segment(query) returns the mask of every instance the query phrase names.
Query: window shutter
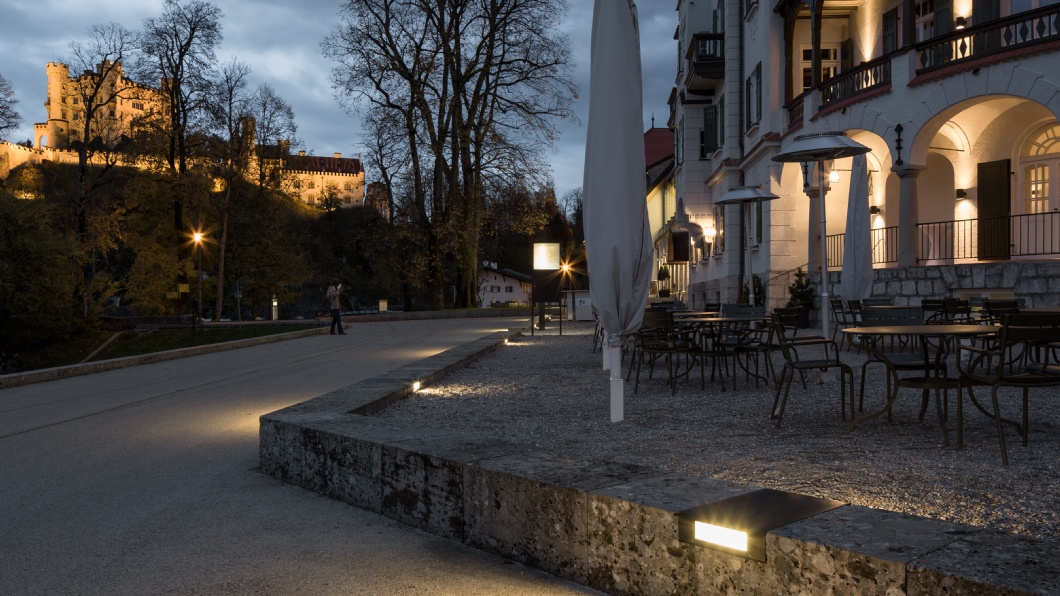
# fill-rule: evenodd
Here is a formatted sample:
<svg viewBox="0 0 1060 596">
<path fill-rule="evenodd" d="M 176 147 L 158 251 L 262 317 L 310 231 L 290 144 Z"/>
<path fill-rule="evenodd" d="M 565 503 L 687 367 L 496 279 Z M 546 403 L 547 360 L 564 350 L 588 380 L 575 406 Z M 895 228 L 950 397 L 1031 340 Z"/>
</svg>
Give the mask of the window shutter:
<svg viewBox="0 0 1060 596">
<path fill-rule="evenodd" d="M 882 50 L 883 54 L 888 54 L 897 50 L 898 7 L 884 13 L 882 21 Z"/>
</svg>

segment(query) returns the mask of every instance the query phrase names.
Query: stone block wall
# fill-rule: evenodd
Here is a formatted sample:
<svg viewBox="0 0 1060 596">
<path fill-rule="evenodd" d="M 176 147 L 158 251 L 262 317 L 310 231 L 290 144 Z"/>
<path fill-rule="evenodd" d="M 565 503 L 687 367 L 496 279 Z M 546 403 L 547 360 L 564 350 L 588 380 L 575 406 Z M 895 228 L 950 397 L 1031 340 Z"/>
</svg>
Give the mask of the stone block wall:
<svg viewBox="0 0 1060 596">
<path fill-rule="evenodd" d="M 408 393 L 408 381 L 459 366 L 504 340 L 498 334 L 260 418 L 260 469 L 279 479 L 612 594 L 878 594 L 884 596 L 932 594 L 1045 594 L 1060 584 L 1060 545 L 1053 542 L 863 507 L 844 506 L 771 531 L 766 535 L 766 562 L 755 561 L 678 540 L 678 512 L 755 490 L 706 477 L 668 474 L 640 466 L 569 457 L 517 444 L 422 427 L 412 428 L 364 415 Z"/>
</svg>

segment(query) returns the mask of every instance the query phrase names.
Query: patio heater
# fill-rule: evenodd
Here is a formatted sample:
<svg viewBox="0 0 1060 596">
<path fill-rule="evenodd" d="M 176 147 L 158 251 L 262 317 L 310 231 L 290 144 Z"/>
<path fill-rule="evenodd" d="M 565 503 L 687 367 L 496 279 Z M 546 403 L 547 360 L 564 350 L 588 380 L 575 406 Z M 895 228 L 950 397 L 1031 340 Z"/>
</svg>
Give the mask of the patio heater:
<svg viewBox="0 0 1060 596">
<path fill-rule="evenodd" d="M 730 188 L 719 198 L 714 200 L 714 205 L 739 204 L 742 208 L 742 218 L 744 222 L 743 241 L 745 249 L 746 279 L 749 289 L 749 305 L 753 307 L 755 303 L 753 272 L 751 261 L 751 231 L 750 209 L 753 204 L 762 201 L 767 201 L 779 198 L 778 196 L 766 190 L 760 186 L 746 186 Z"/>
<path fill-rule="evenodd" d="M 824 338 L 830 336 L 830 322 L 828 317 L 827 256 L 826 200 L 824 169 L 825 161 L 855 156 L 870 152 L 870 148 L 852 140 L 843 132 L 824 132 L 797 136 L 788 148 L 772 157 L 773 161 L 785 163 L 802 163 L 805 178 L 804 185 L 809 188 L 808 172 L 810 163 L 816 163 L 818 172 L 818 192 L 820 204 L 820 247 L 821 298 L 820 313 Z"/>
</svg>

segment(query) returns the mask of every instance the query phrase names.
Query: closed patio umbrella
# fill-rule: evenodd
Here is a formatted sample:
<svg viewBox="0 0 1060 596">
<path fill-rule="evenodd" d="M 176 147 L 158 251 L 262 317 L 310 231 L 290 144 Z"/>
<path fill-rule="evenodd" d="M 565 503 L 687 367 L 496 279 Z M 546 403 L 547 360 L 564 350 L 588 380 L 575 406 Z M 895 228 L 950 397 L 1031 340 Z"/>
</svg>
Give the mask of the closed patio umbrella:
<svg viewBox="0 0 1060 596">
<path fill-rule="evenodd" d="M 591 302 L 607 337 L 605 353 L 610 371 L 611 422 L 624 419 L 624 380 L 621 373 L 621 346 L 640 327 L 649 292 L 654 253 L 647 215 L 639 40 L 636 7 L 632 0 L 595 0 L 593 20 L 589 112 L 583 190 L 584 227 Z"/>
<path fill-rule="evenodd" d="M 842 268 L 840 290 L 842 297 L 848 300 L 862 300 L 871 296 L 873 280 L 872 259 L 872 245 L 868 198 L 868 178 L 866 159 L 864 155 L 853 156 L 844 245 L 844 255 Z"/>
</svg>

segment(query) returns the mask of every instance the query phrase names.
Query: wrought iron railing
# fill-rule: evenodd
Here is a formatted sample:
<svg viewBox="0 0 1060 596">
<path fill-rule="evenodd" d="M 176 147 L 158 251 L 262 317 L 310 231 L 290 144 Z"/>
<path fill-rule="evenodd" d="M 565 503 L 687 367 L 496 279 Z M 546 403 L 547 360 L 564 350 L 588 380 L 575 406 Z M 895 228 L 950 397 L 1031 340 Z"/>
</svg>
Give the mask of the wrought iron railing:
<svg viewBox="0 0 1060 596">
<path fill-rule="evenodd" d="M 846 71 L 827 81 L 821 85 L 821 108 L 849 99 L 891 83 L 891 56 L 887 55 Z"/>
<path fill-rule="evenodd" d="M 787 130 L 791 130 L 802 126 L 804 115 L 804 100 L 806 96 L 805 93 L 792 100 L 786 107 L 788 114 Z"/>
<path fill-rule="evenodd" d="M 991 21 L 934 38 L 916 45 L 919 62 L 917 75 L 950 65 L 1049 41 L 1060 39 L 1060 3 L 1036 10 L 1023 12 L 1004 18 Z"/>
<path fill-rule="evenodd" d="M 878 264 L 895 263 L 898 259 L 898 243 L 897 226 L 882 228 L 876 228 L 871 230 L 872 261 L 874 265 Z M 829 269 L 838 269 L 843 266 L 845 246 L 845 234 L 829 235 L 826 240 L 827 259 Z"/>
<path fill-rule="evenodd" d="M 1015 257 L 1060 255 L 1060 212 L 1053 212 L 917 224 L 917 229 L 919 261 L 926 261 L 974 259 L 985 260 L 1004 260 Z"/>
<path fill-rule="evenodd" d="M 694 62 L 712 61 L 725 58 L 724 52 L 725 42 L 723 33 L 697 33 L 693 35 L 691 53 L 691 57 Z"/>
</svg>

